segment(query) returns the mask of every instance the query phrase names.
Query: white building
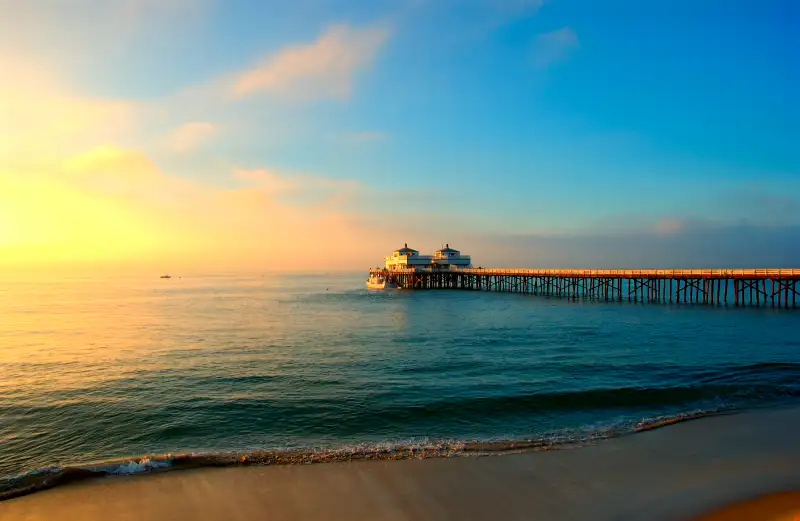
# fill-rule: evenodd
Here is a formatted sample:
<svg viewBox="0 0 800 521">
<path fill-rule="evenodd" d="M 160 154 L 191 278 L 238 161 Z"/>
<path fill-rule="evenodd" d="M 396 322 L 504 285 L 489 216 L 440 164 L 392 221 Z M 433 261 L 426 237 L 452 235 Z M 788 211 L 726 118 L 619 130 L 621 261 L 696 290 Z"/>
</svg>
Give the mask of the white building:
<svg viewBox="0 0 800 521">
<path fill-rule="evenodd" d="M 471 260 L 470 256 L 461 254 L 460 251 L 450 248 L 448 243 L 445 247 L 435 252 L 433 258 L 433 265 L 437 267 L 449 269 L 451 267 L 471 267 Z"/>
<path fill-rule="evenodd" d="M 413 269 L 418 270 L 449 269 L 452 267 L 470 267 L 471 263 L 470 256 L 461 255 L 460 251 L 449 248 L 449 244 L 444 248 L 437 250 L 433 256 L 427 255 L 420 255 L 418 251 L 408 247 L 406 242 L 403 248 L 394 251 L 392 257 L 385 257 L 385 268 L 388 270 L 402 270 Z"/>
<path fill-rule="evenodd" d="M 421 268 L 430 267 L 432 260 L 432 256 L 421 256 L 418 251 L 408 247 L 406 242 L 403 248 L 394 251 L 392 257 L 385 257 L 385 267 L 389 270 L 402 270 L 410 268 Z"/>
</svg>

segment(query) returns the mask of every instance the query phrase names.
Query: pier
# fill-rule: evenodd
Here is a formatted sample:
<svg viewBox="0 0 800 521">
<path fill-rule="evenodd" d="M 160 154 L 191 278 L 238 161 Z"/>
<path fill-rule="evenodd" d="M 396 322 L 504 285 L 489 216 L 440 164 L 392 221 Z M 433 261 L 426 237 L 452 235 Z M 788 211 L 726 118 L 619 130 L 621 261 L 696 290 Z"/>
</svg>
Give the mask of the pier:
<svg viewBox="0 0 800 521">
<path fill-rule="evenodd" d="M 737 306 L 797 308 L 800 269 L 702 269 L 634 270 L 554 269 L 497 269 L 449 266 L 441 268 L 432 267 L 392 266 L 392 268 L 378 268 L 370 270 L 371 275 L 381 275 L 401 289 L 418 290 L 433 289 L 508 292 L 565 298 L 573 300 L 584 299 L 590 300 L 688 304 L 699 304 L 713 306 Z"/>
</svg>

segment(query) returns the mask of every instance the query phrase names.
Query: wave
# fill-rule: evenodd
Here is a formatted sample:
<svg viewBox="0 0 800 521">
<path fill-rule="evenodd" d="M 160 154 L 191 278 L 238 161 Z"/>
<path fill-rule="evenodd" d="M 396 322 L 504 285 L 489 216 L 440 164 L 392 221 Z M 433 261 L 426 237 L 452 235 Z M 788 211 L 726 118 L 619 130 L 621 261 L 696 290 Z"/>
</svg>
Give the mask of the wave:
<svg viewBox="0 0 800 521">
<path fill-rule="evenodd" d="M 639 386 L 558 391 L 461 397 L 440 395 L 431 401 L 430 393 L 411 392 L 388 403 L 377 397 L 364 401 L 345 400 L 341 397 L 316 398 L 312 401 L 276 403 L 255 399 L 220 400 L 204 398 L 200 411 L 211 416 L 224 412 L 229 419 L 258 417 L 263 424 L 277 418 L 302 417 L 311 422 L 302 425 L 303 433 L 313 434 L 318 426 L 330 424 L 316 420 L 335 416 L 338 428 L 345 437 L 359 438 L 370 432 L 392 432 L 392 426 L 416 426 L 426 432 L 425 422 L 457 427 L 449 432 L 464 432 L 463 426 L 477 419 L 499 425 L 515 425 L 515 419 L 576 413 L 576 418 L 584 418 L 584 413 L 602 410 L 613 412 L 617 423 L 598 427 L 585 426 L 571 431 L 550 432 L 534 438 L 483 439 L 475 441 L 444 440 L 417 442 L 404 442 L 310 449 L 152 455 L 88 465 L 48 468 L 13 478 L 0 477 L 0 501 L 65 484 L 98 477 L 168 471 L 188 468 L 245 465 L 276 465 L 344 461 L 447 457 L 526 450 L 545 450 L 586 444 L 601 439 L 649 431 L 678 423 L 757 406 L 775 405 L 800 396 L 800 363 L 764 362 L 734 366 L 725 365 L 690 368 L 670 365 L 629 367 L 624 370 L 662 376 L 680 372 L 686 385 L 662 386 Z M 11 406 L 0 403 L 0 414 L 9 418 L 38 411 L 38 406 Z M 602 364 L 573 364 L 571 370 L 578 375 L 582 371 L 611 372 L 614 366 Z M 175 439 L 168 429 L 182 429 L 180 424 L 160 425 L 159 439 Z M 251 378 L 258 384 L 272 376 L 245 376 L 231 378 L 234 383 Z M 455 359 L 450 367 L 469 370 L 469 364 Z M 169 414 L 185 403 L 170 405 L 160 412 Z M 254 428 L 251 424 L 238 425 L 232 420 L 231 429 Z M 543 432 L 528 425 L 523 432 Z M 79 405 L 69 404 L 60 407 L 60 412 Z M 641 421 L 631 419 L 640 414 L 648 417 Z M 413 367 L 409 372 L 416 373 L 421 368 Z M 675 415 L 668 411 L 685 411 Z"/>
<path fill-rule="evenodd" d="M 555 450 L 582 446 L 600 440 L 644 432 L 687 421 L 723 414 L 731 411 L 717 410 L 701 410 L 693 412 L 643 420 L 635 424 L 614 426 L 590 432 L 567 434 L 556 434 L 530 439 L 467 441 L 444 440 L 435 442 L 368 444 L 326 449 L 271 450 L 222 453 L 199 453 L 151 455 L 82 466 L 44 469 L 6 480 L 0 480 L 0 502 L 71 483 L 104 477 L 214 467 L 289 465 L 378 460 L 424 459 L 515 453 L 526 451 Z"/>
<path fill-rule="evenodd" d="M 337 412 L 341 426 L 354 423 L 375 425 L 416 424 L 422 421 L 434 420 L 438 423 L 468 421 L 479 418 L 495 422 L 510 418 L 526 417 L 531 414 L 601 411 L 650 411 L 661 408 L 716 408 L 747 405 L 755 403 L 771 403 L 800 397 L 800 385 L 796 379 L 784 382 L 768 384 L 745 384 L 727 383 L 661 387 L 633 387 L 554 392 L 540 392 L 511 395 L 501 394 L 484 396 L 454 397 L 419 403 L 417 394 L 410 394 L 406 402 L 397 400 L 392 407 L 363 407 L 356 410 L 342 410 Z"/>
</svg>

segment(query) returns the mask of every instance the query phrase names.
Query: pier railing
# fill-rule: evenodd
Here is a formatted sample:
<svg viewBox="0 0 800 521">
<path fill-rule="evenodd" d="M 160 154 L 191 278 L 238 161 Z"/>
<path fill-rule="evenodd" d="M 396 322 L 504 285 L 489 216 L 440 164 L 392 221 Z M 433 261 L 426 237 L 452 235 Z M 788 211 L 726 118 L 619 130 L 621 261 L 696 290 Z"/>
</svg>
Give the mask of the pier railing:
<svg viewBox="0 0 800 521">
<path fill-rule="evenodd" d="M 607 277 L 636 278 L 640 277 L 663 278 L 755 278 L 796 279 L 800 278 L 800 269 L 788 269 L 784 268 L 768 269 L 658 269 L 624 270 L 614 269 L 610 270 L 598 269 L 524 269 L 502 268 L 467 268 L 453 267 L 441 269 L 419 268 L 394 268 L 389 272 L 411 273 L 457 273 L 482 275 L 491 274 L 531 276 L 578 277 Z M 369 272 L 382 273 L 388 270 L 382 268 L 372 268 Z"/>
<path fill-rule="evenodd" d="M 488 268 L 412 268 L 386 269 L 376 268 L 369 271 L 383 274 L 403 289 L 457 289 L 514 292 L 538 295 L 611 301 L 700 303 L 714 305 L 797 307 L 798 285 L 800 278 L 800 268 L 711 269 L 522 269 Z"/>
<path fill-rule="evenodd" d="M 457 268 L 451 270 L 456 272 L 481 274 L 492 273 L 500 273 L 514 275 L 573 277 L 611 277 L 634 278 L 642 277 L 661 278 L 764 278 L 800 278 L 800 269 L 662 269 L 628 270 L 570 269 L 506 269 L 484 268 Z"/>
</svg>

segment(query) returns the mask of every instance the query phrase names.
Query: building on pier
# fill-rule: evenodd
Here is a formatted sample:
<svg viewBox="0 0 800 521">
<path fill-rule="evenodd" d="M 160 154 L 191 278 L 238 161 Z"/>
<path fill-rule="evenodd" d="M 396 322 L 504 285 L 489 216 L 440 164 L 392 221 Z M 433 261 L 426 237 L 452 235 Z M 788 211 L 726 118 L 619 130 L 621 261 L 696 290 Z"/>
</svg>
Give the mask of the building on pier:
<svg viewBox="0 0 800 521">
<path fill-rule="evenodd" d="M 430 256 L 419 255 L 419 251 L 408 247 L 406 242 L 403 248 L 394 251 L 392 257 L 385 257 L 385 269 L 392 271 L 399 271 L 414 268 L 425 269 L 431 266 L 433 258 Z"/>
<path fill-rule="evenodd" d="M 428 255 L 420 255 L 419 251 L 408 247 L 407 242 L 403 248 L 394 251 L 392 257 L 385 257 L 385 269 L 391 271 L 406 271 L 410 270 L 419 271 L 427 271 L 456 268 L 466 268 L 471 267 L 471 260 L 469 255 L 462 255 L 460 251 L 450 248 L 448 243 L 444 248 L 435 251 L 434 256 Z"/>
<path fill-rule="evenodd" d="M 448 243 L 445 248 L 435 251 L 433 258 L 432 264 L 436 267 L 449 269 L 450 267 L 465 268 L 471 267 L 471 258 L 467 255 L 462 255 L 460 251 L 450 248 Z"/>
</svg>

